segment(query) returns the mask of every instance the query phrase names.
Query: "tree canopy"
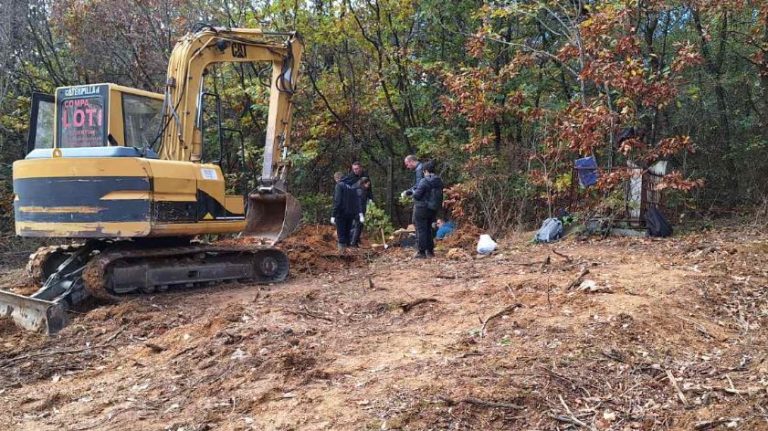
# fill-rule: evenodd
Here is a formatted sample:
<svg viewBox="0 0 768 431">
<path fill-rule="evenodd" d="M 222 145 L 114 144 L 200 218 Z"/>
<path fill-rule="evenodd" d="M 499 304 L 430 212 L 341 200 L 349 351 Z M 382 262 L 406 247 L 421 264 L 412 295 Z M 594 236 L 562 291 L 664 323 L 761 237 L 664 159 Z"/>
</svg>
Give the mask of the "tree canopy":
<svg viewBox="0 0 768 431">
<path fill-rule="evenodd" d="M 370 171 L 378 199 L 393 213 L 399 205 L 392 199 L 412 178 L 401 166 L 406 153 L 439 160 L 441 174 L 451 186 L 448 203 L 455 214 L 496 232 L 531 221 L 573 203 L 573 160 L 594 155 L 602 172 L 594 197 L 603 200 L 620 189 L 631 172 L 627 167 L 649 168 L 656 160 L 667 160 L 672 167 L 657 187 L 672 190 L 680 210 L 727 208 L 763 202 L 768 192 L 768 182 L 760 180 L 768 165 L 768 4 L 743 0 L 602 0 L 525 0 L 504 2 L 371 0 L 349 1 L 63 0 L 3 0 L 4 16 L 0 20 L 0 211 L 3 229 L 12 227 L 10 164 L 23 155 L 31 92 L 51 92 L 57 86 L 107 82 L 160 92 L 165 80 L 166 62 L 176 40 L 199 21 L 224 26 L 300 31 L 307 47 L 294 115 L 293 190 L 309 205 L 321 205 L 332 186 L 331 174 L 359 159 Z M 221 93 L 227 126 L 241 131 L 254 167 L 262 143 L 268 73 L 252 65 L 233 65 L 214 69 L 206 82 Z"/>
</svg>

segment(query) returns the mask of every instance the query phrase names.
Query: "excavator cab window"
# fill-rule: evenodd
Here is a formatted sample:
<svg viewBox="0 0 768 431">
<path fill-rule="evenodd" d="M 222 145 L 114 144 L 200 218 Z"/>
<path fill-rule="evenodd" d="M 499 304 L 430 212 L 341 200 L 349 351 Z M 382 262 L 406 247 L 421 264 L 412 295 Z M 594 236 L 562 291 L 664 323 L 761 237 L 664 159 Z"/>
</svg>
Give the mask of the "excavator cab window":
<svg viewBox="0 0 768 431">
<path fill-rule="evenodd" d="M 214 163 L 219 165 L 224 175 L 235 174 L 237 179 L 229 185 L 230 191 L 236 194 L 245 194 L 248 186 L 248 179 L 245 172 L 245 141 L 242 131 L 238 129 L 222 127 L 222 105 L 221 98 L 218 94 L 210 92 L 201 92 L 200 114 L 198 124 L 202 134 L 203 143 L 202 148 L 202 163 Z"/>
<path fill-rule="evenodd" d="M 162 118 L 162 112 L 163 101 L 148 97 L 124 93 L 122 97 L 124 128 L 124 145 L 129 147 L 144 148 L 151 146 L 158 132 Z"/>
<path fill-rule="evenodd" d="M 202 92 L 200 95 L 200 110 L 198 114 L 198 127 L 201 131 L 203 143 L 202 148 L 202 162 L 209 163 L 221 164 L 224 143 L 223 139 L 221 98 L 218 94 L 210 92 Z"/>
<path fill-rule="evenodd" d="M 33 93 L 29 129 L 27 144 L 27 154 L 35 149 L 53 148 L 54 114 L 55 100 L 52 95 L 40 93 Z"/>
<path fill-rule="evenodd" d="M 107 97 L 109 90 L 108 85 L 82 85 L 84 86 L 65 87 L 57 89 L 56 99 L 57 107 L 57 129 L 56 140 L 58 148 L 97 147 L 107 145 L 107 123 L 108 119 L 107 112 Z"/>
</svg>

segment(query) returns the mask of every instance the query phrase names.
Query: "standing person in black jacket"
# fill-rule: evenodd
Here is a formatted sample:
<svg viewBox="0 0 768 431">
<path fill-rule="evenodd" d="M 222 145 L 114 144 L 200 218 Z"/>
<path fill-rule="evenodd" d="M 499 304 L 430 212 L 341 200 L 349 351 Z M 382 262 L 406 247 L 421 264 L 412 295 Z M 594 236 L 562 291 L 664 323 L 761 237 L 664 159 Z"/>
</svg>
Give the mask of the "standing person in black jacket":
<svg viewBox="0 0 768 431">
<path fill-rule="evenodd" d="M 351 171 L 343 177 L 342 181 L 352 187 L 358 187 L 362 178 L 368 179 L 368 186 L 363 197 L 362 206 L 362 213 L 365 214 L 365 209 L 368 203 L 372 202 L 373 198 L 370 178 L 360 162 L 356 161 L 351 164 Z M 358 217 L 353 218 L 351 233 L 351 241 L 350 246 L 357 247 L 359 246 L 359 240 L 363 227 L 362 222 L 359 221 Z"/>
<path fill-rule="evenodd" d="M 405 167 L 410 170 L 414 170 L 415 174 L 415 181 L 412 187 L 402 192 L 401 196 L 411 196 L 418 186 L 419 182 L 424 178 L 423 167 L 423 163 L 420 162 L 416 156 L 411 154 L 405 157 L 404 162 Z"/>
<path fill-rule="evenodd" d="M 432 225 L 435 221 L 439 210 L 442 206 L 443 196 L 443 183 L 440 177 L 435 174 L 435 163 L 431 160 L 423 164 L 424 177 L 418 184 L 413 194 L 414 204 L 414 219 L 417 233 L 418 251 L 414 258 L 419 258 L 434 257 L 434 241 L 432 229 Z"/>
<path fill-rule="evenodd" d="M 350 234 L 353 220 L 357 217 L 361 222 L 364 222 L 364 216 L 361 210 L 360 202 L 354 189 L 342 181 L 343 175 L 341 172 L 335 172 L 334 177 L 336 184 L 334 191 L 333 210 L 331 219 L 331 223 L 336 226 L 339 251 L 344 252 L 350 243 Z"/>
<path fill-rule="evenodd" d="M 404 198 L 408 196 L 412 196 L 420 182 L 424 178 L 423 167 L 423 163 L 421 163 L 415 155 L 411 154 L 405 157 L 404 162 L 405 167 L 410 170 L 414 170 L 415 174 L 415 181 L 412 186 L 401 193 L 401 198 Z M 415 206 L 412 213 L 412 223 L 416 226 L 415 211 Z M 416 232 L 417 239 L 418 237 L 418 229 Z"/>
<path fill-rule="evenodd" d="M 356 195 L 360 204 L 360 212 L 364 215 L 366 214 L 368 202 L 369 202 L 368 195 L 371 185 L 370 179 L 366 177 L 362 177 L 353 187 L 356 193 Z M 359 247 L 359 244 L 362 231 L 364 227 L 364 217 L 356 217 L 353 221 L 350 237 L 350 247 Z"/>
<path fill-rule="evenodd" d="M 354 186 L 358 184 L 360 180 L 364 177 L 370 179 L 370 177 L 367 172 L 359 161 L 354 161 L 351 166 L 351 171 L 343 177 L 342 181 L 350 186 Z M 369 182 L 369 185 L 366 196 L 366 199 L 372 201 L 373 199 L 372 189 Z"/>
</svg>

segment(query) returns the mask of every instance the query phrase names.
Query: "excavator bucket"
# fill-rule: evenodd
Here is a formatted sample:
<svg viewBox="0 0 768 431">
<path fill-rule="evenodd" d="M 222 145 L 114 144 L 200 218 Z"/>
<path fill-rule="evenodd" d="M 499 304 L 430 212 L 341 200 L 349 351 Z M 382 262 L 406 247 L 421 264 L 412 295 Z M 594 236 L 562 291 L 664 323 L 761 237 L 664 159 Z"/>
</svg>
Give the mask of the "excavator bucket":
<svg viewBox="0 0 768 431">
<path fill-rule="evenodd" d="M 9 317 L 19 326 L 28 330 L 42 333 L 47 335 L 51 335 L 59 331 L 67 325 L 68 319 L 64 305 L 60 303 L 20 295 L 10 292 L 0 290 L 0 317 Z"/>
<path fill-rule="evenodd" d="M 268 193 L 254 192 L 249 195 L 247 213 L 247 224 L 244 232 L 246 235 L 260 237 L 274 244 L 289 236 L 297 229 L 301 220 L 301 206 L 298 200 L 288 193 L 284 192 L 272 192 Z"/>
</svg>

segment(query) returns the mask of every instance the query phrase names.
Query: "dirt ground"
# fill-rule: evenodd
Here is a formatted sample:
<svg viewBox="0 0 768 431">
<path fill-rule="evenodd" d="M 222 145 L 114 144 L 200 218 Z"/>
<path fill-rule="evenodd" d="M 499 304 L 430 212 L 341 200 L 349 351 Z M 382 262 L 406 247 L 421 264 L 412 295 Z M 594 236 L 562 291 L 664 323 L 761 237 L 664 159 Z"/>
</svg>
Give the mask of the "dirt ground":
<svg viewBox="0 0 768 431">
<path fill-rule="evenodd" d="M 288 282 L 271 286 L 227 285 L 148 296 L 132 296 L 120 304 L 95 307 L 82 313 L 59 335 L 48 337 L 23 332 L 4 320 L 0 327 L 0 429 L 39 430 L 241 430 L 532 429 L 661 430 L 768 429 L 768 290 L 768 236 L 760 228 L 733 226 L 657 240 L 643 238 L 567 239 L 552 245 L 530 245 L 530 233 L 500 241 L 500 250 L 490 257 L 476 258 L 471 243 L 457 241 L 439 250 L 437 259 L 412 261 L 409 252 L 396 248 L 376 254 L 364 249 L 349 257 L 337 257 L 323 239 L 327 229 L 312 226 L 285 245 L 295 268 Z M 20 270 L 0 267 L 0 284 L 23 285 Z"/>
</svg>

